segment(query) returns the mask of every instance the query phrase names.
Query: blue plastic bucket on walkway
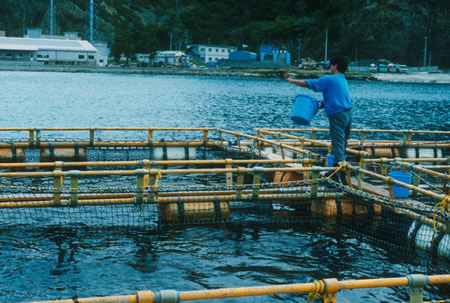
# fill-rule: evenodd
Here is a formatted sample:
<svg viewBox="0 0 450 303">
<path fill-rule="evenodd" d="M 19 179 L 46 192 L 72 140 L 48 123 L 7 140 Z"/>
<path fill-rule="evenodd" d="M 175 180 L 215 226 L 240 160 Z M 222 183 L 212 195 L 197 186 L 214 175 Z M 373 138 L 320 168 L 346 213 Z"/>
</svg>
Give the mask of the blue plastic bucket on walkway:
<svg viewBox="0 0 450 303">
<path fill-rule="evenodd" d="M 334 165 L 334 155 L 330 154 L 332 155 L 328 155 L 326 156 L 327 162 L 327 167 L 333 167 Z"/>
<path fill-rule="evenodd" d="M 295 102 L 291 118 L 294 123 L 301 125 L 309 125 L 314 115 L 317 111 L 318 105 L 318 101 L 309 96 L 305 95 L 297 95 L 295 98 Z"/>
<path fill-rule="evenodd" d="M 399 181 L 404 183 L 411 184 L 412 178 L 412 177 L 411 173 L 404 173 L 404 172 L 400 170 L 391 171 L 388 175 L 393 178 Z M 408 189 L 404 187 L 393 184 L 392 186 L 395 199 L 396 198 L 407 198 L 409 195 L 409 189 Z"/>
</svg>

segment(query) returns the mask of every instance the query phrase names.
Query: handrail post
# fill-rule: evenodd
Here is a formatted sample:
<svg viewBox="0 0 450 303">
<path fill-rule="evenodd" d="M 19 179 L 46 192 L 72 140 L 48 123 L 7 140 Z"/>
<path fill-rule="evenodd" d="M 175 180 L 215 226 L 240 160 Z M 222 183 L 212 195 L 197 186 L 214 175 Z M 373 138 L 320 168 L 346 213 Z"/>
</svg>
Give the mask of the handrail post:
<svg viewBox="0 0 450 303">
<path fill-rule="evenodd" d="M 241 169 L 238 167 L 236 186 L 236 197 L 237 199 L 241 199 L 242 198 L 242 194 L 244 179 L 245 172 L 241 172 Z"/>
<path fill-rule="evenodd" d="M 148 142 L 151 142 L 153 138 L 153 130 L 154 129 L 150 128 L 148 130 Z"/>
<path fill-rule="evenodd" d="M 208 139 L 208 128 L 205 127 L 203 133 L 203 145 L 206 146 Z"/>
<path fill-rule="evenodd" d="M 36 140 L 35 142 L 37 147 L 41 146 L 40 145 L 41 137 L 41 130 L 39 129 L 35 129 L 36 133 Z"/>
<path fill-rule="evenodd" d="M 77 206 L 78 204 L 79 178 L 81 175 L 81 171 L 77 170 L 72 170 L 68 172 L 68 174 L 70 177 L 71 190 L 70 199 L 70 205 L 73 207 Z"/>
<path fill-rule="evenodd" d="M 158 188 L 157 181 L 158 183 L 158 178 L 160 178 L 159 171 L 155 169 L 151 169 L 149 172 L 149 184 L 150 190 L 148 196 L 148 201 L 149 203 L 153 203 L 158 202 L 157 190 Z"/>
<path fill-rule="evenodd" d="M 150 161 L 148 160 L 143 160 L 142 163 L 142 169 L 149 171 L 150 169 Z M 144 175 L 144 188 L 147 188 L 149 185 L 149 175 L 148 173 Z"/>
<path fill-rule="evenodd" d="M 56 206 L 60 206 L 61 204 L 61 194 L 63 182 L 62 169 L 63 164 L 61 161 L 57 161 L 56 163 L 55 161 L 55 168 L 53 172 L 53 193 L 54 205 Z"/>
<path fill-rule="evenodd" d="M 144 178 L 145 174 L 147 174 L 148 171 L 144 169 L 138 169 L 134 172 L 136 172 L 137 178 L 137 185 L 135 198 L 135 202 L 138 204 L 142 204 L 144 199 L 144 194 L 145 182 Z"/>
<path fill-rule="evenodd" d="M 90 146 L 94 146 L 95 140 L 95 130 L 94 128 L 90 128 L 89 131 L 89 136 Z"/>
<path fill-rule="evenodd" d="M 34 129 L 30 129 L 29 132 L 29 144 L 30 146 L 34 145 Z"/>
<path fill-rule="evenodd" d="M 422 274 L 412 274 L 407 277 L 409 282 L 410 290 L 410 303 L 422 303 L 423 301 L 423 287 L 427 285 L 428 283 L 428 277 Z"/>
<path fill-rule="evenodd" d="M 337 297 L 337 293 L 339 290 L 339 284 L 338 280 L 334 278 L 329 278 L 331 279 L 323 279 L 324 286 L 323 303 L 336 303 Z"/>
<path fill-rule="evenodd" d="M 232 188 L 233 186 L 233 179 L 232 172 L 227 172 L 226 175 L 226 184 L 228 188 Z M 225 160 L 225 168 L 227 169 L 231 169 L 232 167 L 232 159 L 228 158 L 226 159 Z"/>
<path fill-rule="evenodd" d="M 313 182 L 311 189 L 311 197 L 317 197 L 319 182 L 319 172 L 320 172 L 318 167 L 314 167 L 313 165 L 312 170 L 312 177 L 313 179 L 312 184 Z"/>
<path fill-rule="evenodd" d="M 257 199 L 259 195 L 259 191 L 260 187 L 261 175 L 264 171 L 264 168 L 262 167 L 254 167 L 253 170 L 253 188 L 252 199 L 255 200 Z"/>
</svg>

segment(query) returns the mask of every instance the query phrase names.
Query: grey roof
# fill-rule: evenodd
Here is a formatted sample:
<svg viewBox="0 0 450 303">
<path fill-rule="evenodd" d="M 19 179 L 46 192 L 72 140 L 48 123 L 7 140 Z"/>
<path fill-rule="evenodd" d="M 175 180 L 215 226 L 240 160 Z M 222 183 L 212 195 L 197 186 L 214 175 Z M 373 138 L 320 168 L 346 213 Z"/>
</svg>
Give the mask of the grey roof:
<svg viewBox="0 0 450 303">
<path fill-rule="evenodd" d="M 69 51 L 96 52 L 96 48 L 86 40 L 71 40 L 53 39 L 31 38 L 22 38 L 4 37 L 0 37 L 0 50 L 36 51 L 41 50 Z"/>
</svg>

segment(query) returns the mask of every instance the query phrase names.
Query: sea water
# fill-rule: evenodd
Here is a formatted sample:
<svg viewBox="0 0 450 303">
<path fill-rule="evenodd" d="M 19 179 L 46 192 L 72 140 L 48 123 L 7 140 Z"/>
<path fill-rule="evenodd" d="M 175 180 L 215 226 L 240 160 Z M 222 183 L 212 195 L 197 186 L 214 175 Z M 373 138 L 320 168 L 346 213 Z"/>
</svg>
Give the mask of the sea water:
<svg viewBox="0 0 450 303">
<path fill-rule="evenodd" d="M 321 226 L 310 224 L 261 225 L 255 224 L 234 224 L 208 227 L 200 226 L 170 229 L 155 233 L 133 228 L 125 229 L 97 230 L 89 227 L 30 228 L 0 227 L 0 302 L 19 302 L 50 299 L 134 294 L 140 290 L 152 290 L 175 289 L 180 291 L 235 287 L 298 283 L 306 283 L 326 278 L 345 280 L 405 276 L 413 273 L 436 274 L 448 274 L 449 269 L 430 266 L 424 259 L 408 258 L 393 249 L 378 246 L 364 238 L 348 233 L 330 233 Z M 319 100 L 321 95 L 276 79 L 255 79 L 251 78 L 67 73 L 0 72 L 1 111 L 0 128 L 26 127 L 209 127 L 233 130 L 251 134 L 255 128 L 295 128 L 290 116 L 296 94 L 307 94 Z M 382 129 L 449 130 L 450 84 L 418 84 L 351 81 L 349 86 L 353 104 L 353 128 Z M 408 287 L 364 289 L 339 292 L 338 299 L 349 302 L 400 302 L 408 300 Z M 221 302 L 306 302 L 306 295 L 280 295 L 219 300 Z M 328 128 L 328 122 L 324 113 L 319 111 L 311 123 L 310 128 Z M 445 291 L 427 286 L 424 299 L 444 298 Z M 4 140 L 21 134 L 13 132 L 1 135 Z"/>
</svg>

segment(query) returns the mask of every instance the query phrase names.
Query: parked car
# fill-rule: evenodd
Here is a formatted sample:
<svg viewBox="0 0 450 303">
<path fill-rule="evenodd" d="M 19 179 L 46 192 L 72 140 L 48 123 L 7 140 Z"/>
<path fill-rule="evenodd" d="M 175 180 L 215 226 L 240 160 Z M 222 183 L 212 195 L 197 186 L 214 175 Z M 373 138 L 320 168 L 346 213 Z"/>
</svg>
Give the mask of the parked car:
<svg viewBox="0 0 450 303">
<path fill-rule="evenodd" d="M 386 64 L 379 64 L 378 69 L 379 72 L 388 72 L 388 69 Z"/>
<path fill-rule="evenodd" d="M 369 68 L 369 72 L 373 72 L 374 73 L 378 72 L 377 66 L 373 63 L 371 64 L 370 64 Z"/>
<path fill-rule="evenodd" d="M 406 65 L 399 65 L 397 68 L 397 72 L 402 73 L 407 73 L 408 71 L 408 66 Z"/>
</svg>

